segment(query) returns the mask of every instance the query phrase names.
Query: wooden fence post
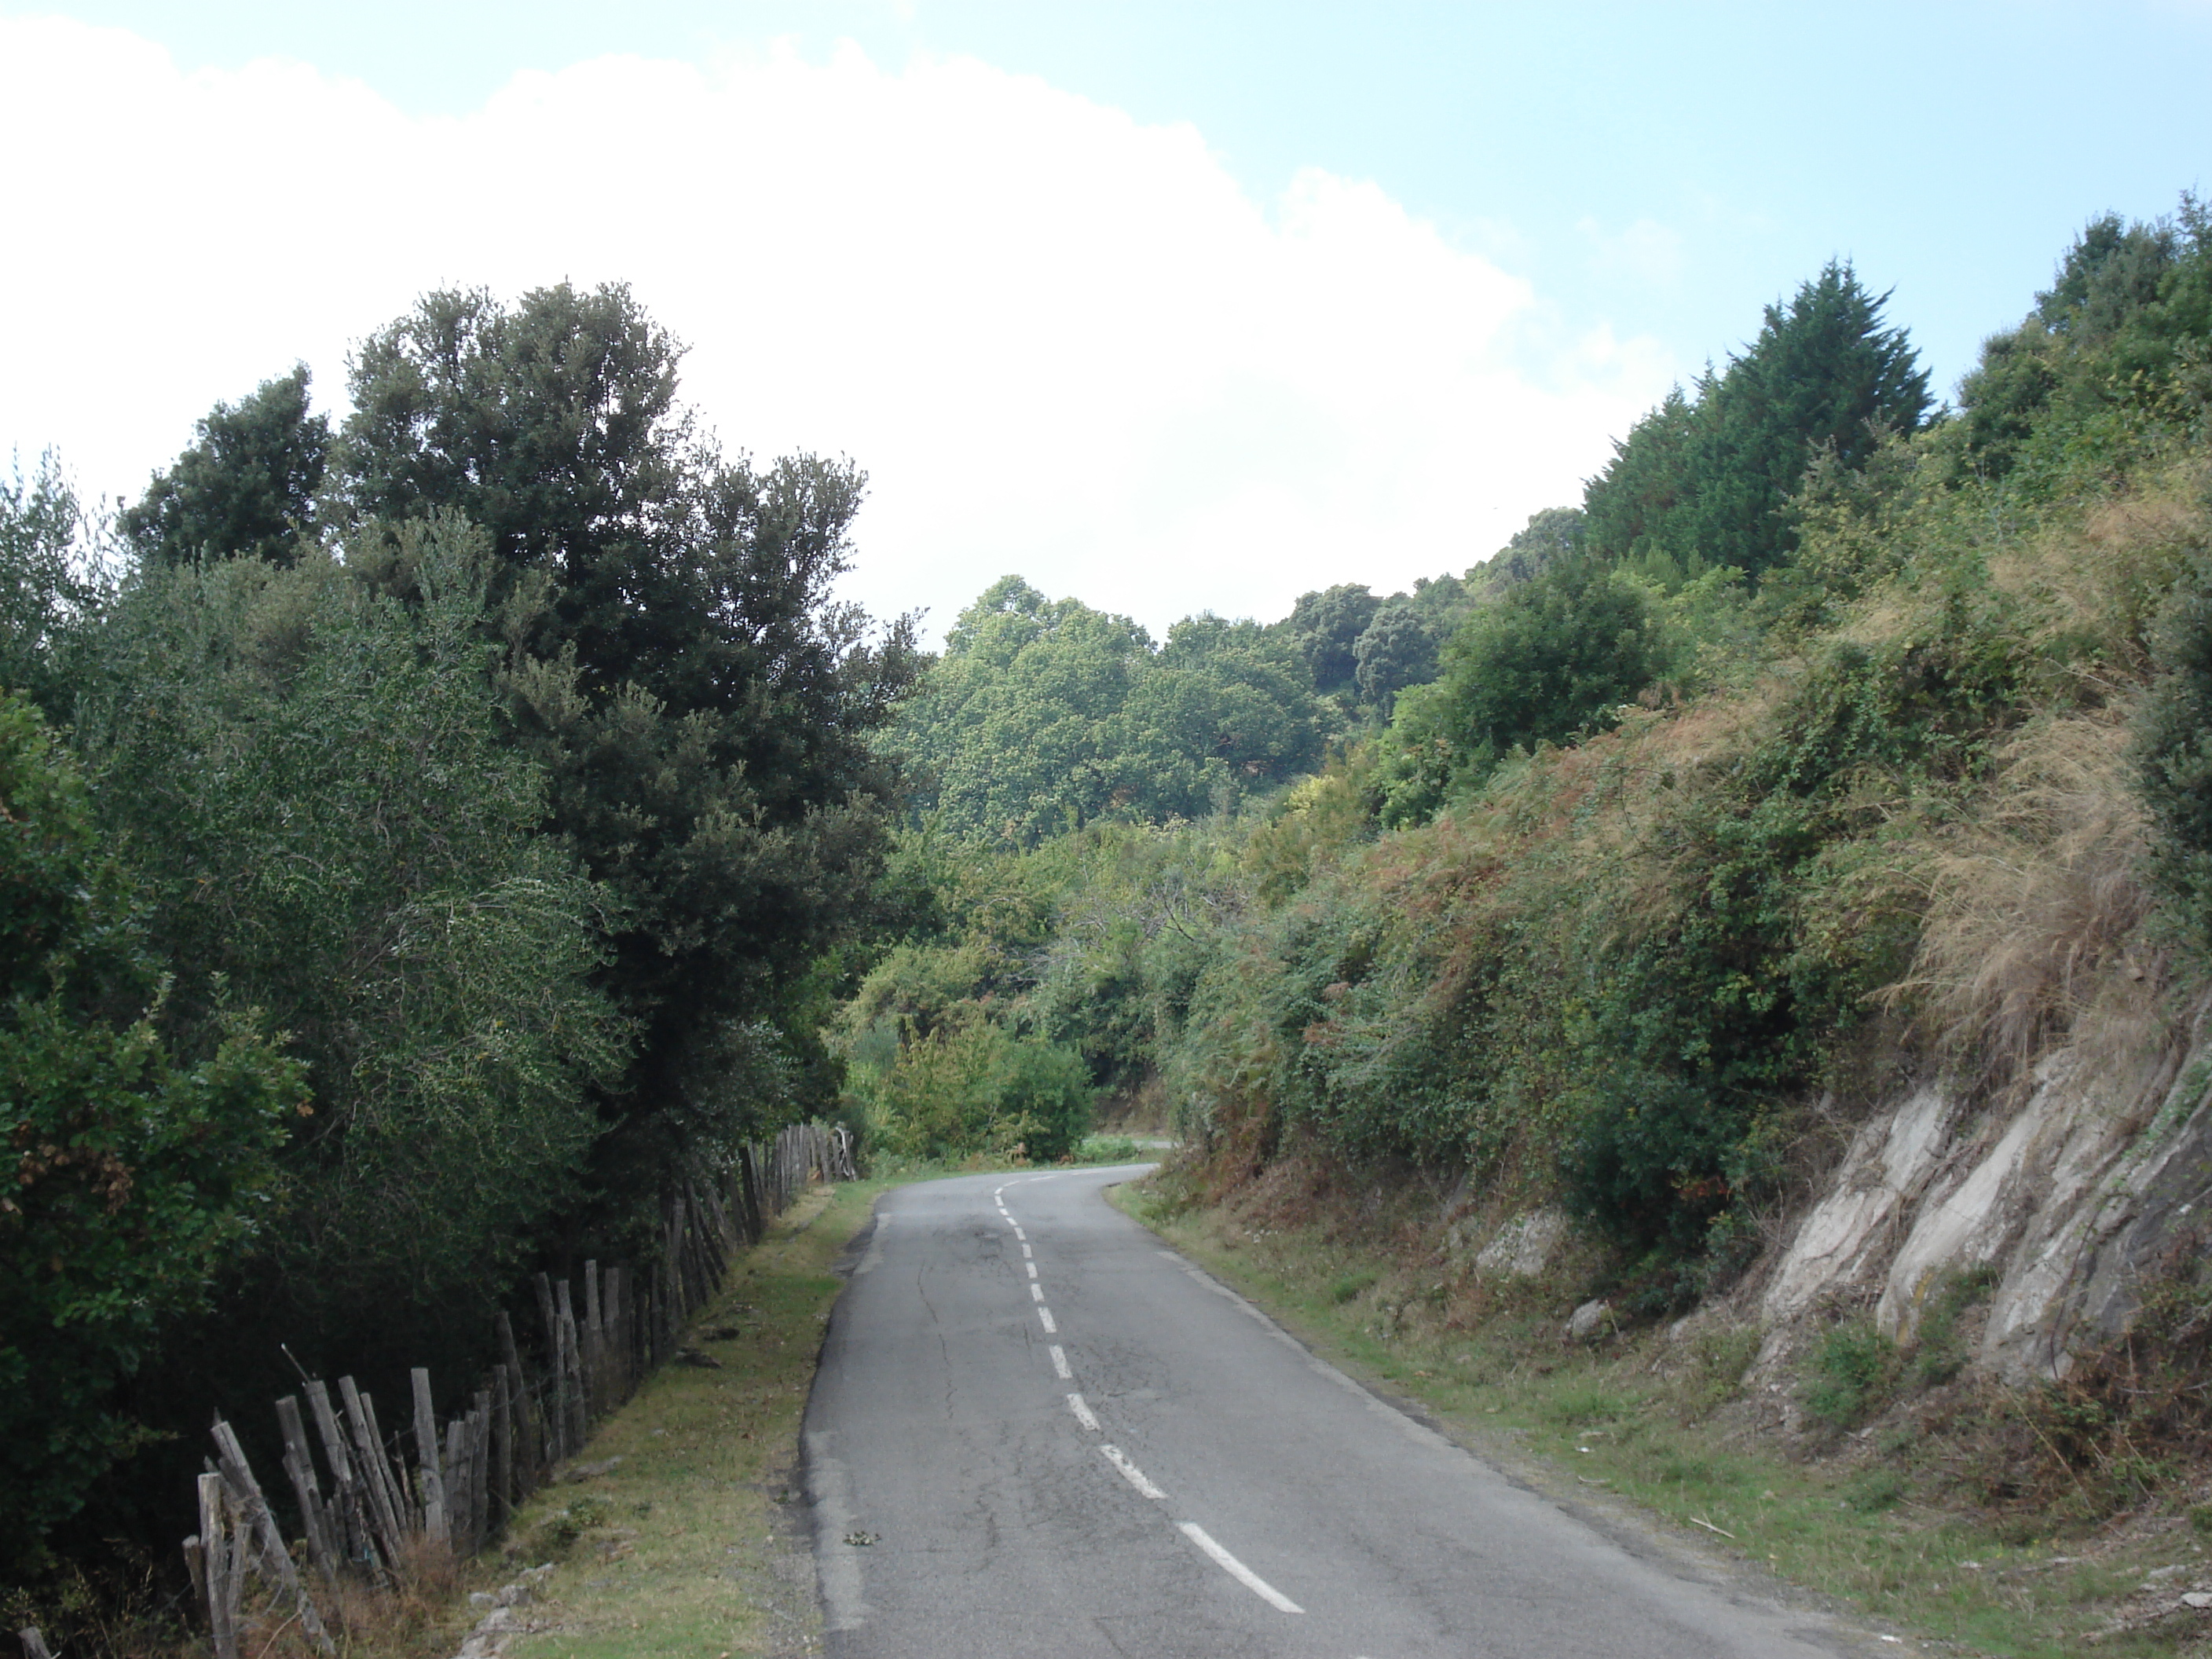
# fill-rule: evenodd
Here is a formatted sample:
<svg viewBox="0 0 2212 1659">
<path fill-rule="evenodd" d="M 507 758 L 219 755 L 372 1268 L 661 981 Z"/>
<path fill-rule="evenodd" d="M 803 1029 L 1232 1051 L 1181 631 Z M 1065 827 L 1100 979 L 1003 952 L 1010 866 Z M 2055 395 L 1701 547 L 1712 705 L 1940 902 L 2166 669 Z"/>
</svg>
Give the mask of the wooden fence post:
<svg viewBox="0 0 2212 1659">
<path fill-rule="evenodd" d="M 198 1480 L 201 1528 L 198 1538 L 206 1607 L 216 1659 L 240 1659 L 236 1630 L 242 1579 L 240 1553 L 224 1498 L 224 1482 L 219 1473 L 203 1474 Z"/>
<path fill-rule="evenodd" d="M 428 1370 L 414 1367 L 411 1371 L 417 1476 L 421 1489 L 423 1536 L 435 1545 L 450 1545 L 449 1516 L 441 1474 L 441 1441 L 435 1420 Z"/>
<path fill-rule="evenodd" d="M 218 1419 L 213 1430 L 223 1483 L 229 1488 L 228 1500 L 241 1507 L 243 1524 L 254 1538 L 264 1570 L 296 1607 L 301 1627 L 325 1653 L 335 1653 L 335 1647 L 305 1586 L 301 1583 L 277 1527 L 233 1431 L 228 1424 Z"/>
<path fill-rule="evenodd" d="M 286 1395 L 275 1402 L 284 1445 L 283 1466 L 292 1485 L 301 1516 L 302 1526 L 311 1558 L 327 1586 L 336 1589 L 338 1567 L 330 1534 L 331 1517 L 323 1503 L 296 1396 Z"/>
</svg>

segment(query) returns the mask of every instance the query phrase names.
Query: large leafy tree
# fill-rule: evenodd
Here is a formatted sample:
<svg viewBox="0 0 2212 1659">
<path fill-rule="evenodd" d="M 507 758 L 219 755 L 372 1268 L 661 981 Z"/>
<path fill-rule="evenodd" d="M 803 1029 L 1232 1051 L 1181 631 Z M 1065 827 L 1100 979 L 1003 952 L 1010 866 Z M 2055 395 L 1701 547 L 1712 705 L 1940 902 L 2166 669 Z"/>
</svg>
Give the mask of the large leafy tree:
<svg viewBox="0 0 2212 1659">
<path fill-rule="evenodd" d="M 170 469 L 154 477 L 143 498 L 121 513 L 118 527 L 143 561 L 167 564 L 246 556 L 289 564 L 315 527 L 315 497 L 323 483 L 331 440 L 328 417 L 310 412 L 310 373 L 302 364 L 286 375 L 265 382 L 236 406 L 219 403 L 196 427 L 196 439 Z"/>
<path fill-rule="evenodd" d="M 1786 506 L 1814 457 L 1826 455 L 1847 468 L 1861 465 L 1886 432 L 1915 431 L 1930 408 L 1928 379 L 1904 331 L 1881 325 L 1887 297 L 1867 291 L 1847 263 L 1832 262 L 1784 305 L 1768 306 L 1759 337 L 1722 372 L 1706 371 L 1692 398 L 1675 392 L 1616 444 L 1615 459 L 1586 490 L 1587 545 L 1601 556 L 1670 583 L 1713 568 L 1735 568 L 1753 576 L 1790 558 L 1796 550 L 1796 531 Z"/>
<path fill-rule="evenodd" d="M 865 927 L 897 775 L 869 741 L 907 690 L 918 664 L 906 623 L 872 639 L 865 616 L 832 598 L 865 480 L 849 464 L 796 456 L 763 469 L 720 455 L 677 398 L 680 346 L 618 285 L 584 290 L 562 283 L 506 307 L 483 292 L 435 292 L 360 347 L 350 379 L 354 405 L 334 456 L 333 500 L 356 526 L 456 513 L 488 532 L 513 738 L 551 777 L 548 823 L 622 902 L 604 985 L 641 1038 L 628 1075 L 605 1099 L 621 1127 L 602 1142 L 601 1175 L 632 1170 L 641 1190 L 685 1150 L 756 1127 L 778 1054 L 807 1043 L 815 1012 L 796 1006 L 821 953 Z M 409 573 L 396 563 L 384 575 L 393 592 L 411 594 Z"/>
<path fill-rule="evenodd" d="M 1357 669 L 1356 644 L 1383 604 L 1365 585 L 1344 583 L 1301 594 L 1282 627 L 1298 644 L 1307 660 L 1315 689 L 1324 696 L 1352 692 Z"/>
<path fill-rule="evenodd" d="M 924 807 L 940 812 L 948 828 L 1026 845 L 1104 817 L 1149 821 L 1199 817 L 1249 791 L 1269 787 L 1318 760 L 1322 729 L 1304 662 L 1292 642 L 1254 623 L 1200 616 L 1177 623 L 1161 648 L 1131 619 L 1097 611 L 1071 598 L 1053 601 L 1016 576 L 997 582 L 962 613 L 926 689 L 901 724 L 900 740 L 925 775 Z"/>
<path fill-rule="evenodd" d="M 242 999 L 270 1011 L 309 1066 L 319 1109 L 286 1154 L 295 1212 L 257 1250 L 239 1323 L 275 1319 L 296 1348 L 354 1357 L 381 1330 L 432 1343 L 459 1326 L 473 1335 L 550 1216 L 568 1198 L 599 1124 L 587 1087 L 617 1074 L 625 1051 L 623 1023 L 594 985 L 611 901 L 541 830 L 547 780 L 507 741 L 478 641 L 488 560 L 481 533 L 448 517 L 407 526 L 385 556 L 405 560 L 423 597 L 411 607 L 374 592 L 354 569 L 319 556 L 283 570 L 255 559 L 142 570 L 120 595 L 83 702 L 80 735 L 96 770 L 95 800 L 112 845 L 139 883 L 155 944 L 175 967 L 163 1024 L 184 1052 L 204 1052 L 220 1037 L 227 1002 Z"/>
</svg>

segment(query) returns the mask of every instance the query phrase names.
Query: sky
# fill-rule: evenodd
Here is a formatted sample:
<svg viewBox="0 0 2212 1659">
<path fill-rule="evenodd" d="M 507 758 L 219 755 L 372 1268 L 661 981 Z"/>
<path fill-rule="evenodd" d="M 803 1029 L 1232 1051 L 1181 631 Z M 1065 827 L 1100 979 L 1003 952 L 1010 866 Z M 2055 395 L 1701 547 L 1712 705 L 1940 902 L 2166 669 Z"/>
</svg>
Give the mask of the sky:
<svg viewBox="0 0 2212 1659">
<path fill-rule="evenodd" d="M 845 589 L 880 616 L 921 609 L 933 636 L 1002 574 L 1165 627 L 1198 610 L 1274 618 L 1304 590 L 1350 580 L 1387 592 L 1486 558 L 1535 510 L 1571 501 L 1644 409 L 1756 333 L 1762 312 L 1832 258 L 1850 258 L 1949 390 L 1985 336 L 2022 315 L 2073 234 L 2096 212 L 2156 217 L 2203 181 L 2212 146 L 2212 0 L 1814 5 L 1304 3 L 1300 0 L 629 0 L 629 4 L 84 0 L 43 9 L 0 2 L 0 145 L 12 160 L 0 437 L 24 467 L 52 447 L 88 498 L 133 499 L 210 408 L 304 361 L 322 407 L 343 414 L 348 349 L 432 289 L 621 282 L 688 347 L 683 392 L 728 452 L 848 455 L 871 476 Z"/>
</svg>

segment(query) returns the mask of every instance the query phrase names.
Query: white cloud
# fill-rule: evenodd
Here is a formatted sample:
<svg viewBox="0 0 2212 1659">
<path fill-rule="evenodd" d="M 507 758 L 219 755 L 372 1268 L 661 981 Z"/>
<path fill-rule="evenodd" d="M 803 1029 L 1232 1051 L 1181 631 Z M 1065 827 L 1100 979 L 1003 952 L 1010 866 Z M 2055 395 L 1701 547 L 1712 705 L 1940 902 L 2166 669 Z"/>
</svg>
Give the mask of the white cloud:
<svg viewBox="0 0 2212 1659">
<path fill-rule="evenodd" d="M 16 165 L 14 252 L 0 276 L 13 327 L 0 392 L 0 443 L 58 447 L 89 490 L 135 494 L 208 407 L 305 358 L 326 403 L 342 399 L 346 348 L 431 286 L 627 280 L 654 315 L 691 343 L 684 391 L 731 448 L 850 453 L 872 474 L 852 591 L 879 612 L 929 605 L 933 629 L 1007 570 L 1158 625 L 1194 609 L 1279 616 L 1304 587 L 1352 579 L 1387 589 L 1487 555 L 1534 509 L 1568 500 L 1672 371 L 1656 349 L 1590 326 L 1567 337 L 1524 283 L 1448 241 L 1373 185 L 1310 171 L 1276 204 L 1252 201 L 1188 126 L 1158 126 L 970 60 L 923 61 L 891 73 L 848 47 L 821 64 L 779 50 L 700 66 L 613 57 L 514 80 L 465 118 L 410 118 L 361 85 L 280 62 L 185 73 L 143 40 L 55 20 L 0 20 L 0 141 Z"/>
</svg>

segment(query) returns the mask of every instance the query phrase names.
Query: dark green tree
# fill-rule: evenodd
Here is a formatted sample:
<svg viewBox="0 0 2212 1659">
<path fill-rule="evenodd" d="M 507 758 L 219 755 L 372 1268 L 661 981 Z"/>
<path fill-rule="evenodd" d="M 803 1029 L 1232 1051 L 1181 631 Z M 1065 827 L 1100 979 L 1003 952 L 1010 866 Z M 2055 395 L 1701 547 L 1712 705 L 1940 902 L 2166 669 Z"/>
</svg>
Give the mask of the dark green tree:
<svg viewBox="0 0 2212 1659">
<path fill-rule="evenodd" d="M 1492 587 L 1532 580 L 1558 560 L 1572 555 L 1582 547 L 1589 530 L 1585 513 L 1581 507 L 1562 507 L 1540 510 L 1487 562 L 1469 573 L 1468 581 Z"/>
<path fill-rule="evenodd" d="M 1307 659 L 1315 690 L 1326 696 L 1352 692 L 1357 671 L 1356 644 L 1383 603 L 1364 585 L 1346 583 L 1301 594 L 1282 627 L 1297 641 Z"/>
<path fill-rule="evenodd" d="M 220 403 L 196 426 L 197 440 L 167 471 L 155 475 L 143 497 L 120 514 L 118 527 L 140 559 L 173 565 L 203 557 L 256 556 L 279 564 L 292 562 L 303 537 L 311 538 L 315 526 L 315 497 L 323 483 L 330 446 L 328 417 L 309 412 L 310 371 L 302 364 L 288 374 L 265 382 L 235 406 Z"/>
<path fill-rule="evenodd" d="M 1965 468 L 1984 478 L 2021 478 L 2032 493 L 2044 490 L 2080 461 L 2109 471 L 2139 434 L 2177 428 L 2201 434 L 2212 401 L 2212 217 L 2196 197 L 2185 194 L 2174 218 L 2131 224 L 2110 213 L 2090 222 L 2062 259 L 2052 284 L 2019 326 L 1992 337 L 1960 387 L 1960 416 L 1951 434 Z"/>
<path fill-rule="evenodd" d="M 1617 445 L 1614 460 L 1585 492 L 1589 548 L 1601 556 L 1670 585 L 1719 566 L 1754 576 L 1792 556 L 1796 539 L 1787 504 L 1814 457 L 1827 454 L 1846 468 L 1861 465 L 1886 432 L 1912 432 L 1923 423 L 1929 406 L 1927 375 L 1903 331 L 1881 325 L 1887 299 L 1865 289 L 1848 263 L 1832 262 L 1784 305 L 1769 306 L 1758 338 L 1721 374 L 1707 370 L 1692 400 L 1674 392 Z"/>
<path fill-rule="evenodd" d="M 1438 667 L 1438 641 L 1430 624 L 1413 605 L 1401 602 L 1384 605 L 1355 644 L 1356 683 L 1361 700 L 1387 720 L 1399 690 L 1433 679 Z"/>
<path fill-rule="evenodd" d="M 1268 787 L 1318 762 L 1322 727 L 1300 653 L 1273 629 L 1207 616 L 1178 622 L 1160 649 L 1132 619 L 1096 611 L 1071 598 L 1050 601 L 1019 577 L 1006 577 L 983 593 L 948 634 L 945 653 L 901 724 L 900 742 L 927 781 L 921 805 L 943 813 L 946 828 L 1026 846 L 1103 818 L 1146 821 L 1200 817 L 1250 791 Z"/>
<path fill-rule="evenodd" d="M 548 823 L 622 902 L 605 987 L 641 1037 L 631 1073 L 605 1099 L 622 1127 L 601 1146 L 601 1175 L 646 1191 L 671 1158 L 758 1126 L 763 1049 L 809 1054 L 815 1016 L 793 1004 L 822 952 L 870 926 L 872 885 L 899 778 L 871 743 L 919 668 L 908 622 L 873 638 L 863 614 L 833 599 L 865 480 L 849 464 L 797 456 L 762 469 L 720 456 L 676 398 L 681 347 L 617 284 L 584 291 L 562 283 L 505 307 L 484 293 L 436 292 L 360 348 L 350 380 L 355 406 L 334 455 L 334 496 L 350 523 L 399 522 L 451 511 L 484 528 L 492 541 L 491 601 L 506 620 L 496 634 L 514 738 L 552 779 Z M 404 560 L 378 573 L 392 592 L 414 594 Z"/>
<path fill-rule="evenodd" d="M 119 597 L 91 665 L 77 732 L 96 775 L 94 800 L 109 843 L 132 875 L 154 945 L 173 969 L 160 1026 L 180 1054 L 204 1055 L 221 1044 L 231 1002 L 264 1007 L 308 1066 L 319 1109 L 283 1155 L 291 1210 L 243 1267 L 208 1364 L 240 1382 L 284 1340 L 314 1359 L 373 1366 L 380 1337 L 429 1358 L 435 1344 L 478 1339 L 501 1294 L 575 1186 L 599 1122 L 589 1088 L 618 1077 L 627 1052 L 625 1026 L 595 986 L 613 902 L 542 830 L 548 780 L 509 740 L 483 667 L 480 623 L 488 561 L 481 533 L 449 518 L 405 526 L 404 552 L 425 596 L 411 607 L 374 592 L 356 570 L 316 554 L 284 570 L 254 559 L 141 569 Z"/>
</svg>

